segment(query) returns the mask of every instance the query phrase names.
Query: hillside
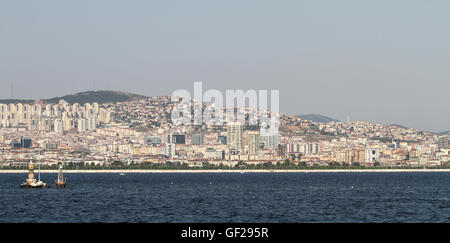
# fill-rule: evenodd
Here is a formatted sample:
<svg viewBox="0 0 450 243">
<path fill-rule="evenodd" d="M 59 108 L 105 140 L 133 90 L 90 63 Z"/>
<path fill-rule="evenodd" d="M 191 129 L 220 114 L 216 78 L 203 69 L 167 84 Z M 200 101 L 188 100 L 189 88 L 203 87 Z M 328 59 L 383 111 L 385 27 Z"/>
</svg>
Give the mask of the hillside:
<svg viewBox="0 0 450 243">
<path fill-rule="evenodd" d="M 438 133 L 438 135 L 450 135 L 450 131 L 446 131 Z"/>
<path fill-rule="evenodd" d="M 49 99 L 43 99 L 41 100 L 47 103 L 58 103 L 62 99 L 72 104 L 74 103 L 78 103 L 80 104 L 97 102 L 99 104 L 111 102 L 120 102 L 127 101 L 132 99 L 141 98 L 146 98 L 145 96 L 128 93 L 124 92 L 112 91 L 87 91 L 85 92 L 81 92 L 74 94 L 51 98 Z M 11 103 L 18 103 L 29 104 L 34 103 L 34 100 L 26 99 L 4 99 L 0 101 L 0 103 L 6 104 Z"/>
<path fill-rule="evenodd" d="M 310 120 L 314 122 L 325 123 L 331 122 L 334 121 L 339 121 L 335 119 L 330 117 L 325 116 L 318 114 L 306 114 L 304 115 L 299 115 L 295 116 L 298 117 L 304 120 Z"/>
<path fill-rule="evenodd" d="M 390 126 L 398 127 L 399 128 L 408 129 L 408 127 L 402 125 L 396 124 L 390 124 Z"/>
</svg>

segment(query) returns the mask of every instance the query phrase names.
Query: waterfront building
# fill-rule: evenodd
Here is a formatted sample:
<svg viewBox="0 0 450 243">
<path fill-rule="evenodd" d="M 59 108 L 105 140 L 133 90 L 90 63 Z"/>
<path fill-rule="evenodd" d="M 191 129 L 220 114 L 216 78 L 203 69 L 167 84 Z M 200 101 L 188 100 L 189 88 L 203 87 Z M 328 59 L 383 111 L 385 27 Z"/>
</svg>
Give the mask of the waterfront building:
<svg viewBox="0 0 450 243">
<path fill-rule="evenodd" d="M 368 163 L 372 163 L 378 161 L 379 157 L 379 150 L 377 149 L 366 149 L 365 152 L 365 162 Z"/>
<path fill-rule="evenodd" d="M 248 154 L 257 154 L 259 147 L 259 139 L 260 141 L 259 134 L 260 136 L 259 131 L 248 131 Z"/>
<path fill-rule="evenodd" d="M 161 144 L 162 140 L 160 136 L 147 136 L 145 139 L 145 143 L 148 145 L 156 146 L 160 144 Z"/>
<path fill-rule="evenodd" d="M 233 122 L 228 124 L 227 129 L 227 148 L 229 149 L 242 150 L 243 146 L 243 125 L 237 122 Z"/>
<path fill-rule="evenodd" d="M 260 138 L 261 142 L 264 144 L 264 148 L 276 148 L 278 145 L 278 135 L 276 134 L 274 135 L 264 135 L 266 136 L 261 135 Z"/>
<path fill-rule="evenodd" d="M 278 144 L 277 151 L 277 157 L 281 159 L 283 159 L 287 157 L 287 144 Z"/>
<path fill-rule="evenodd" d="M 441 149 L 447 149 L 448 147 L 448 143 L 449 145 L 448 141 L 448 139 L 449 141 L 448 136 L 443 136 L 439 138 L 438 141 L 438 147 Z"/>
<path fill-rule="evenodd" d="M 193 134 L 191 138 L 191 144 L 196 145 L 200 145 L 204 144 L 204 135 L 202 134 Z"/>
<path fill-rule="evenodd" d="M 222 151 L 211 148 L 207 148 L 204 155 L 204 158 L 208 160 L 221 160 L 225 159 L 225 151 Z"/>
<path fill-rule="evenodd" d="M 182 134 L 172 134 L 172 133 L 168 135 L 168 140 L 167 138 L 168 143 L 181 144 L 186 144 L 186 135 Z"/>
<path fill-rule="evenodd" d="M 176 144 L 172 143 L 168 143 L 167 145 L 166 143 L 166 156 L 170 157 L 168 158 L 173 158 L 174 154 L 175 156 L 176 148 Z"/>
<path fill-rule="evenodd" d="M 317 143 L 308 143 L 304 144 L 304 153 L 307 154 L 318 154 L 320 150 L 320 145 Z"/>
<path fill-rule="evenodd" d="M 227 143 L 227 137 L 223 135 L 219 135 L 218 138 L 218 144 L 226 145 Z"/>
</svg>

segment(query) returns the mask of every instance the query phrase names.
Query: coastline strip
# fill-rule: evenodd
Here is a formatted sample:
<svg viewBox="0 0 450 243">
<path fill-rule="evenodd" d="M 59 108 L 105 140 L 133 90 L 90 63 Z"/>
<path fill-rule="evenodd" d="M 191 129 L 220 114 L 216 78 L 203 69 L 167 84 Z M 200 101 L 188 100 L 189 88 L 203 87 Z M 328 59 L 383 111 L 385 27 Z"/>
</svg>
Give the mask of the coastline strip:
<svg viewBox="0 0 450 243">
<path fill-rule="evenodd" d="M 450 169 L 321 169 L 299 170 L 274 169 L 274 170 L 267 169 L 255 170 L 188 170 L 155 170 L 149 169 L 145 170 L 139 169 L 128 169 L 122 170 L 112 169 L 110 170 L 65 170 L 64 173 L 349 173 L 372 172 L 387 172 L 391 173 L 400 172 L 450 172 Z M 28 173 L 28 170 L 0 170 L 0 174 L 3 173 Z M 41 170 L 40 173 L 58 173 L 58 170 Z"/>
</svg>

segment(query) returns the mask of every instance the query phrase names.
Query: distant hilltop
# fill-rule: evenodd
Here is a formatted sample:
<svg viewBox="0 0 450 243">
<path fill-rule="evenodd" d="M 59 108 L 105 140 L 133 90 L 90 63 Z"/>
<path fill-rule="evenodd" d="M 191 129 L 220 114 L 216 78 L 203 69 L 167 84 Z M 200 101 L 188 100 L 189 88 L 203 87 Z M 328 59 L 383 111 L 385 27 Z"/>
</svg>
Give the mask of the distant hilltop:
<svg viewBox="0 0 450 243">
<path fill-rule="evenodd" d="M 398 127 L 401 128 L 405 129 L 409 129 L 410 128 L 399 124 L 390 124 L 390 126 Z"/>
<path fill-rule="evenodd" d="M 48 103 L 58 103 L 61 99 L 66 101 L 71 104 L 76 103 L 83 104 L 88 103 L 92 103 L 96 102 L 100 104 L 112 102 L 121 102 L 128 101 L 133 99 L 148 98 L 145 96 L 130 93 L 117 91 L 102 90 L 100 91 L 91 91 L 81 92 L 74 94 L 46 99 L 41 99 L 41 101 Z M 28 99 L 0 99 L 0 104 L 20 103 L 27 104 L 33 104 L 36 100 Z"/>
<path fill-rule="evenodd" d="M 60 100 L 64 100 L 70 104 L 78 103 L 82 105 L 86 103 L 96 103 L 100 104 L 109 103 L 122 102 L 134 100 L 139 99 L 145 99 L 151 97 L 125 92 L 120 91 L 102 90 L 97 91 L 90 91 L 80 92 L 73 94 L 63 96 L 59 97 L 55 97 L 47 99 L 40 99 L 41 102 L 52 104 L 57 104 Z M 303 115 L 296 115 L 294 116 L 300 118 L 303 120 L 309 120 L 313 122 L 320 123 L 339 122 L 339 120 L 319 114 L 305 114 Z M 32 99 L 0 99 L 0 104 L 15 104 L 19 103 L 26 104 L 34 104 L 36 100 Z M 450 135 L 450 131 L 445 131 L 441 132 L 432 132 L 441 136 L 446 135 Z M 388 126 L 392 126 L 401 128 L 408 129 L 408 127 L 402 125 L 396 124 L 391 124 Z"/>
<path fill-rule="evenodd" d="M 450 131 L 446 131 L 438 133 L 438 135 L 443 135 L 441 136 L 445 135 L 449 135 L 450 137 Z"/>
<path fill-rule="evenodd" d="M 304 115 L 296 115 L 296 117 L 298 117 L 302 119 L 303 120 L 310 120 L 314 122 L 325 123 L 327 123 L 335 121 L 340 121 L 333 118 L 325 116 L 318 114 L 306 114 Z"/>
</svg>

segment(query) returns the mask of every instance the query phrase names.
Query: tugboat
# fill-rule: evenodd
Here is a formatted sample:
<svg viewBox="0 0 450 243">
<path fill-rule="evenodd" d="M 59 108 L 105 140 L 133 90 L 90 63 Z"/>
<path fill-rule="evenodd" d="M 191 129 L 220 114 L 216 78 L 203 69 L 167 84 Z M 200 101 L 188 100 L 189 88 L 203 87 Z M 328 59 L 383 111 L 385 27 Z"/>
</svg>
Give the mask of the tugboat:
<svg viewBox="0 0 450 243">
<path fill-rule="evenodd" d="M 40 180 L 40 169 L 39 172 L 39 176 L 37 181 L 34 175 L 34 165 L 32 159 L 30 159 L 30 161 L 28 164 L 28 177 L 25 182 L 23 182 L 20 186 L 20 188 L 47 188 L 47 184 Z"/>
<path fill-rule="evenodd" d="M 55 182 L 57 190 L 59 188 L 65 188 L 66 186 L 66 180 L 63 175 L 63 165 L 61 165 L 59 166 L 58 177 L 56 181 Z"/>
</svg>

